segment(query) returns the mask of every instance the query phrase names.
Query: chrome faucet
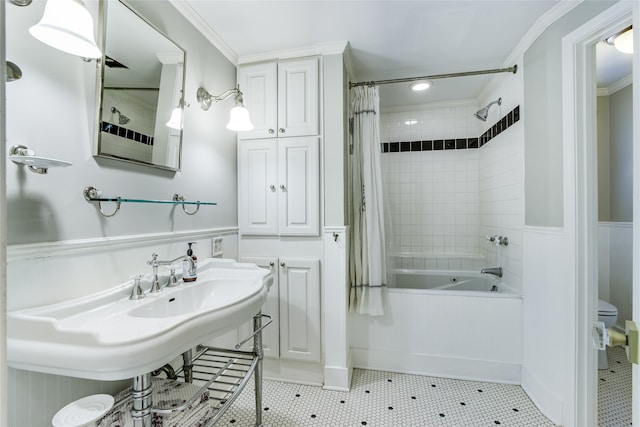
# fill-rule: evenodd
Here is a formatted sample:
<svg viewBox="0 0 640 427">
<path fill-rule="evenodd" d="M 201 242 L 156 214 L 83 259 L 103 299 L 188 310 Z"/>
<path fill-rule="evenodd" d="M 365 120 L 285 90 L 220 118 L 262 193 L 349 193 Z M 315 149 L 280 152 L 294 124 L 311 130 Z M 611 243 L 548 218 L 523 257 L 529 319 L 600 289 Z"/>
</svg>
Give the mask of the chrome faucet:
<svg viewBox="0 0 640 427">
<path fill-rule="evenodd" d="M 489 274 L 494 275 L 500 278 L 503 276 L 503 269 L 500 267 L 495 267 L 491 268 L 484 268 L 481 270 L 481 274 Z"/>
<path fill-rule="evenodd" d="M 153 278 L 152 285 L 148 293 L 156 293 L 161 291 L 162 289 L 159 282 L 158 275 L 158 267 L 164 265 L 168 266 L 172 265 L 178 261 L 182 260 L 186 260 L 190 263 L 189 272 L 195 274 L 195 264 L 192 258 L 186 255 L 181 256 L 169 261 L 162 261 L 157 259 L 158 255 L 155 253 L 152 254 L 152 259 L 147 262 L 148 264 L 152 266 L 153 274 Z M 171 276 L 175 278 L 175 274 Z"/>
</svg>

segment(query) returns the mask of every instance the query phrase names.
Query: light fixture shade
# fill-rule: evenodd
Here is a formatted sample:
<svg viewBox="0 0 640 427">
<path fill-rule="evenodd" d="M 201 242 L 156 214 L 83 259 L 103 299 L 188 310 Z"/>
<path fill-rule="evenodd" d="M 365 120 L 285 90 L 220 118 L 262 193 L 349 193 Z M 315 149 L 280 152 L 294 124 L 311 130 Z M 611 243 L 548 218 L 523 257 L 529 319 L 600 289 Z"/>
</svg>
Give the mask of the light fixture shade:
<svg viewBox="0 0 640 427">
<path fill-rule="evenodd" d="M 241 104 L 236 104 L 231 110 L 230 114 L 230 118 L 228 124 L 226 125 L 227 129 L 234 131 L 248 131 L 254 129 L 254 127 L 250 120 L 249 113 L 247 109 Z"/>
<path fill-rule="evenodd" d="M 167 127 L 178 130 L 182 129 L 182 109 L 179 105 L 179 107 L 174 108 L 171 115 L 169 120 L 166 124 Z"/>
<path fill-rule="evenodd" d="M 45 44 L 68 53 L 85 58 L 98 58 L 103 55 L 95 42 L 93 28 L 93 19 L 81 0 L 48 0 L 45 6 L 45 10 L 42 19 L 35 25 L 29 28 L 31 35 Z"/>
<path fill-rule="evenodd" d="M 629 30 L 615 37 L 614 44 L 616 49 L 624 53 L 633 53 L 633 29 L 629 29 Z"/>
</svg>

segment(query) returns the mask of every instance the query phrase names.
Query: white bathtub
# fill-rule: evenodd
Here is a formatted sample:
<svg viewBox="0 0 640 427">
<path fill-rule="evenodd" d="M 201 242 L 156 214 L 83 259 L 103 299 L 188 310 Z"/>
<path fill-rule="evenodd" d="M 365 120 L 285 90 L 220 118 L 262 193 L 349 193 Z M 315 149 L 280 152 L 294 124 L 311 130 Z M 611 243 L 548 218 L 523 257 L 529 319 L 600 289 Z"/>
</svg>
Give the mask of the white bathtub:
<svg viewBox="0 0 640 427">
<path fill-rule="evenodd" d="M 398 269 L 384 293 L 385 315 L 378 317 L 350 314 L 350 328 L 353 362 L 355 367 L 455 378 L 519 384 L 522 355 L 522 298 L 503 281 L 481 273 Z M 497 292 L 490 291 L 494 285 L 498 288 Z"/>
<path fill-rule="evenodd" d="M 493 296 L 502 297 L 514 297 L 515 293 L 507 284 L 500 280 L 495 276 L 477 272 L 463 271 L 449 271 L 427 270 L 403 269 L 395 269 L 388 285 L 389 290 L 396 289 L 406 289 L 430 291 L 434 291 L 479 292 L 483 293 L 490 292 Z"/>
</svg>

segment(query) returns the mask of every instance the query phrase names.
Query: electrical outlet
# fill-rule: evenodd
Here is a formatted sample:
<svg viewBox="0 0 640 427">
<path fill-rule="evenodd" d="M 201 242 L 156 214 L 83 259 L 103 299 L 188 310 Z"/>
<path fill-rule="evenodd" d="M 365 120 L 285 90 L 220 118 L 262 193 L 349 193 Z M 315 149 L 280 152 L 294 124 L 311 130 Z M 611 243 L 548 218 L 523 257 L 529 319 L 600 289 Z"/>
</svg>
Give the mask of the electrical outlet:
<svg viewBox="0 0 640 427">
<path fill-rule="evenodd" d="M 213 241 L 213 256 L 216 257 L 222 257 L 223 255 L 223 239 L 224 238 L 220 237 L 219 238 L 215 238 Z"/>
</svg>

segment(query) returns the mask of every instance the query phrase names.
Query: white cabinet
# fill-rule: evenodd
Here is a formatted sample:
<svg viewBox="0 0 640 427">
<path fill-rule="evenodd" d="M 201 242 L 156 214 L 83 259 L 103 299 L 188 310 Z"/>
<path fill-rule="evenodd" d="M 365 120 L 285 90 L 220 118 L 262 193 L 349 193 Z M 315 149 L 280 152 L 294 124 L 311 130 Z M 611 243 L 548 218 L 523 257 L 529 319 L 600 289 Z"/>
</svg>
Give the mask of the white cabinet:
<svg viewBox="0 0 640 427">
<path fill-rule="evenodd" d="M 289 61 L 260 63 L 240 66 L 238 70 L 238 83 L 243 94 L 243 99 L 255 128 L 251 131 L 239 133 L 239 139 L 256 139 L 282 137 L 306 136 L 319 134 L 319 61 L 316 57 Z"/>
<path fill-rule="evenodd" d="M 280 258 L 279 273 L 280 303 L 280 358 L 312 362 L 321 362 L 320 343 L 320 301 L 319 262 L 315 260 L 307 260 L 288 258 Z"/>
<path fill-rule="evenodd" d="M 254 235 L 307 236 L 317 236 L 319 232 L 319 199 L 320 195 L 319 168 L 319 144 L 318 137 L 287 138 L 240 141 L 238 145 L 238 194 L 239 228 L 241 234 Z"/>
<path fill-rule="evenodd" d="M 289 257 L 272 258 L 268 257 L 245 257 L 240 261 L 253 263 L 261 267 L 270 269 L 274 275 L 274 281 L 261 313 L 272 316 L 274 322 L 263 331 L 263 346 L 265 357 L 277 358 L 311 362 L 321 362 L 320 305 L 320 290 L 319 261 L 315 259 L 305 259 Z"/>
</svg>

